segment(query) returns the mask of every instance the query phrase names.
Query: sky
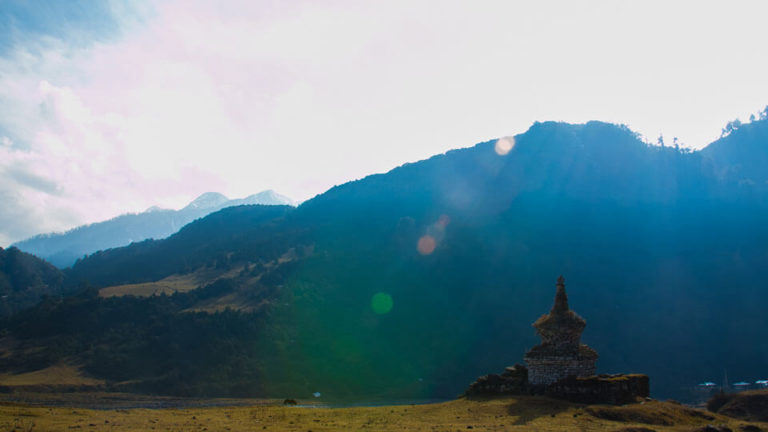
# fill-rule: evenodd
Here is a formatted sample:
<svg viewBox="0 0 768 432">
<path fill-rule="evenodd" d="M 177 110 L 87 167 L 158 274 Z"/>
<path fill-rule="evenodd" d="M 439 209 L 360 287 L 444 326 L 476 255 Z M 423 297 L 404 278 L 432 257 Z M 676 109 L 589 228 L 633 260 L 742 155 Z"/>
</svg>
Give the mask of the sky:
<svg viewBox="0 0 768 432">
<path fill-rule="evenodd" d="M 217 191 L 235 199 L 270 188 L 300 202 L 337 185 L 452 149 L 523 132 L 535 121 L 557 120 L 578 123 L 595 120 L 626 124 L 653 143 L 660 134 L 697 149 L 716 139 L 727 121 L 746 118 L 768 105 L 768 50 L 764 21 L 768 13 L 768 2 L 762 1 L 478 1 L 350 1 L 170 0 L 164 1 L 78 0 L 58 1 L 0 0 L 0 247 L 39 233 L 60 231 L 155 206 L 178 209 L 205 191 Z"/>
</svg>

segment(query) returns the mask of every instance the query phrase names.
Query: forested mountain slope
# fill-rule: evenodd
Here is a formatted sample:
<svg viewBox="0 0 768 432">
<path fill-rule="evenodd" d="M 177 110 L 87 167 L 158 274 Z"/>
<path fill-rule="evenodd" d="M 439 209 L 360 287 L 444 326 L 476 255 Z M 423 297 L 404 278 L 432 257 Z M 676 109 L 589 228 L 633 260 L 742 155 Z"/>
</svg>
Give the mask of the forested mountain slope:
<svg viewBox="0 0 768 432">
<path fill-rule="evenodd" d="M 270 205 L 293 205 L 292 200 L 273 191 L 268 190 L 240 199 L 230 199 L 219 193 L 208 192 L 201 195 L 180 210 L 161 209 L 154 207 L 142 213 L 121 215 L 106 221 L 80 226 L 66 232 L 43 234 L 13 244 L 22 250 L 47 260 L 60 268 L 70 267 L 77 259 L 97 251 L 124 246 L 134 242 L 140 242 L 147 239 L 162 239 L 171 235 L 190 222 L 226 207 L 257 204 Z"/>
<path fill-rule="evenodd" d="M 454 397 L 475 377 L 521 360 L 526 349 L 538 342 L 530 324 L 549 309 L 557 276 L 565 274 L 572 308 L 588 320 L 583 340 L 599 352 L 598 372 L 649 372 L 655 397 L 682 397 L 697 381 L 717 379 L 725 368 L 733 379 L 764 379 L 768 345 L 757 343 L 768 337 L 767 291 L 761 287 L 768 261 L 768 201 L 758 168 L 735 168 L 739 160 L 758 160 L 768 154 L 768 133 L 763 119 L 741 127 L 700 153 L 647 145 L 625 127 L 596 122 L 584 124 L 538 123 L 514 139 L 512 151 L 498 153 L 496 139 L 335 187 L 296 208 L 248 206 L 224 210 L 197 221 L 169 239 L 136 244 L 86 257 L 67 272 L 69 287 L 86 281 L 98 288 L 127 283 L 151 281 L 205 267 L 228 266 L 238 272 L 204 289 L 168 297 L 106 299 L 88 295 L 40 305 L 6 324 L 11 332 L 32 345 L 64 332 L 73 345 L 55 349 L 82 359 L 93 374 L 113 380 L 142 379 L 152 391 L 191 394 L 249 394 L 302 397 L 318 390 L 326 397 Z M 197 304 L 216 297 L 222 304 L 233 298 L 233 310 L 214 315 L 195 312 Z M 184 357 L 185 346 L 230 347 Z M 83 324 L 60 328 L 59 321 L 70 314 L 84 315 Z M 180 342 L 162 353 L 151 345 L 176 339 Z M 249 385 L 238 387 L 238 374 L 246 373 Z M 148 366 L 136 370 L 123 366 L 137 362 Z M 9 369 L 22 360 L 5 360 Z M 249 308 L 238 309 L 247 296 Z"/>
<path fill-rule="evenodd" d="M 12 247 L 4 250 L 0 247 L 0 319 L 8 317 L 18 311 L 32 306 L 39 302 L 43 296 L 61 296 L 64 292 L 64 275 L 56 268 L 50 264 L 34 256 L 25 253 L 16 248 Z"/>
</svg>

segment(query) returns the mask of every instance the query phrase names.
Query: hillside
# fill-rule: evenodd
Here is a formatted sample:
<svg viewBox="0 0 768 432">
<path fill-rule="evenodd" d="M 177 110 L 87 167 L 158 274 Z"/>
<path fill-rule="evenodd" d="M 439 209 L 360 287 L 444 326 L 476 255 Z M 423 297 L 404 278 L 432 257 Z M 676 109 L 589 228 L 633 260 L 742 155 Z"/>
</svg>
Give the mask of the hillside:
<svg viewBox="0 0 768 432">
<path fill-rule="evenodd" d="M 722 415 L 749 421 L 757 421 L 768 422 L 768 390 L 753 390 L 751 391 L 741 392 L 729 394 L 719 394 L 708 402 L 708 408 Z"/>
<path fill-rule="evenodd" d="M 641 372 L 650 374 L 652 396 L 686 399 L 696 382 L 717 379 L 725 368 L 733 379 L 764 379 L 768 345 L 755 343 L 768 337 L 768 316 L 764 310 L 768 295 L 760 286 L 766 263 L 768 202 L 763 185 L 722 174 L 735 159 L 722 156 L 749 139 L 753 143 L 736 152 L 758 161 L 768 150 L 768 135 L 762 119 L 732 132 L 714 148 L 693 152 L 647 145 L 625 127 L 596 122 L 584 124 L 538 123 L 514 139 L 515 145 L 507 155 L 495 152 L 495 139 L 336 187 L 296 208 L 252 206 L 229 208 L 192 223 L 170 238 L 99 252 L 79 261 L 67 273 L 69 287 L 86 281 L 102 291 L 45 303 L 10 320 L 6 328 L 27 347 L 37 347 L 33 355 L 19 353 L 2 360 L 1 370 L 44 365 L 68 355 L 80 360 L 92 375 L 113 382 L 140 380 L 134 388 L 171 394 L 275 396 L 321 394 L 334 399 L 453 397 L 476 377 L 516 362 L 537 340 L 530 324 L 549 308 L 558 274 L 566 276 L 572 307 L 588 321 L 583 340 L 599 352 L 598 372 Z M 169 296 L 105 296 L 119 287 L 173 280 L 219 270 L 202 289 L 185 290 Z"/>
<path fill-rule="evenodd" d="M 762 120 L 740 125 L 737 129 L 706 147 L 700 152 L 712 166 L 713 171 L 718 178 L 736 182 L 764 192 L 768 186 L 768 153 L 765 138 L 768 134 L 768 108 L 761 114 Z"/>
<path fill-rule="evenodd" d="M 50 264 L 32 255 L 22 252 L 16 248 L 12 247 L 7 249 L 0 248 L 0 319 L 4 319 L 21 310 L 36 305 L 44 296 L 61 296 L 64 292 L 64 275 L 56 268 Z"/>
<path fill-rule="evenodd" d="M 293 205 L 293 200 L 269 190 L 240 199 L 230 199 L 221 194 L 210 192 L 203 194 L 180 210 L 172 210 L 153 207 L 142 213 L 121 215 L 109 220 L 78 227 L 63 233 L 42 234 L 16 243 L 13 246 L 42 258 L 61 268 L 69 267 L 78 259 L 97 251 L 123 246 L 148 239 L 160 239 L 168 237 L 190 222 L 226 207 L 257 204 L 268 205 Z"/>
</svg>

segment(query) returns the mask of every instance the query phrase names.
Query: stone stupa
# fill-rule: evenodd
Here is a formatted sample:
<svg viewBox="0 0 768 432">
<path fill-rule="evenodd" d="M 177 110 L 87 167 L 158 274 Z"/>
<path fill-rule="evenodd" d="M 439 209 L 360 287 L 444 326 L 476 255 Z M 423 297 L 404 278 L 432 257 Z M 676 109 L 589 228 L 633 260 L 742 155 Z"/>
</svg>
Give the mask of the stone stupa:
<svg viewBox="0 0 768 432">
<path fill-rule="evenodd" d="M 596 351 L 580 342 L 582 332 L 587 322 L 569 308 L 563 275 L 557 279 L 557 289 L 554 304 L 550 312 L 540 317 L 533 325 L 541 339 L 542 343 L 531 348 L 526 354 L 524 359 L 528 366 L 528 378 L 529 384 L 535 386 L 551 384 L 568 377 L 587 377 L 595 375 L 597 355 Z"/>
</svg>

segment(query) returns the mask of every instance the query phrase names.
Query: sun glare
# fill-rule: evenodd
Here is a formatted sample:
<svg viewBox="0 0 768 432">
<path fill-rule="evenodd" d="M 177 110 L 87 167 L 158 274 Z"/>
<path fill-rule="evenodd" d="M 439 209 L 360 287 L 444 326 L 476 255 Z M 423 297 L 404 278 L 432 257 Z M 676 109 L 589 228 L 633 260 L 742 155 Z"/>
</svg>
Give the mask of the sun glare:
<svg viewBox="0 0 768 432">
<path fill-rule="evenodd" d="M 496 141 L 494 149 L 497 154 L 501 156 L 507 155 L 515 146 L 515 141 L 514 137 L 505 137 L 499 139 Z"/>
</svg>

